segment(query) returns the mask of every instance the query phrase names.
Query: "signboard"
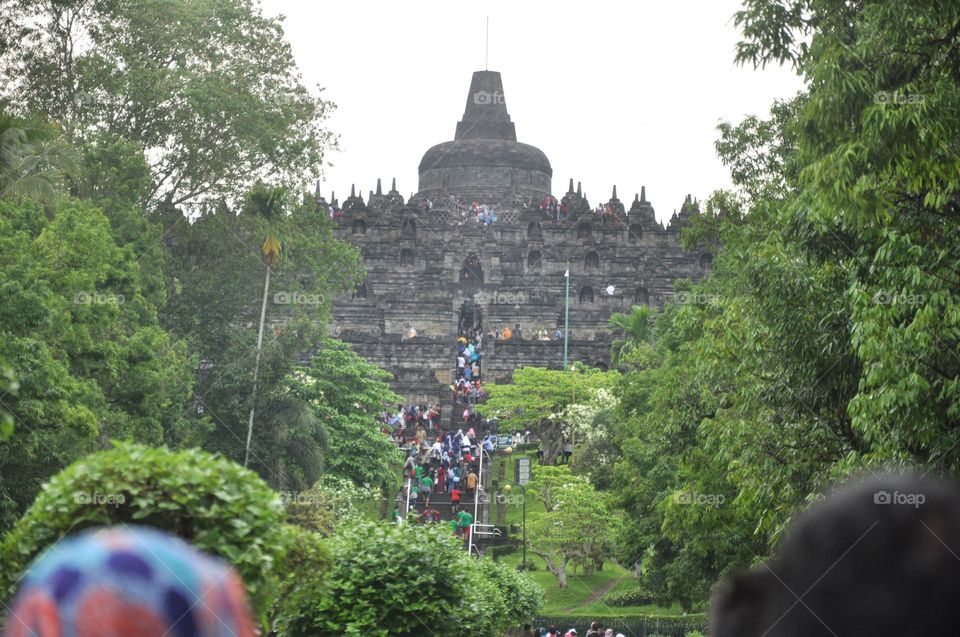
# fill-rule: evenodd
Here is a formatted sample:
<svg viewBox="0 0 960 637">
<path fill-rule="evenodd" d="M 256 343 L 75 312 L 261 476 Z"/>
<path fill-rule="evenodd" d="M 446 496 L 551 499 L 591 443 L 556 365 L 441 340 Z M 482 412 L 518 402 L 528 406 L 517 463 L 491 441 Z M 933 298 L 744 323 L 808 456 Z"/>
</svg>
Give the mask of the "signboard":
<svg viewBox="0 0 960 637">
<path fill-rule="evenodd" d="M 516 460 L 516 482 L 521 485 L 525 485 L 530 481 L 531 467 L 531 458 L 527 457 L 521 457 Z"/>
<path fill-rule="evenodd" d="M 497 437 L 496 444 L 498 448 L 504 448 L 513 446 L 513 435 L 501 435 Z"/>
</svg>

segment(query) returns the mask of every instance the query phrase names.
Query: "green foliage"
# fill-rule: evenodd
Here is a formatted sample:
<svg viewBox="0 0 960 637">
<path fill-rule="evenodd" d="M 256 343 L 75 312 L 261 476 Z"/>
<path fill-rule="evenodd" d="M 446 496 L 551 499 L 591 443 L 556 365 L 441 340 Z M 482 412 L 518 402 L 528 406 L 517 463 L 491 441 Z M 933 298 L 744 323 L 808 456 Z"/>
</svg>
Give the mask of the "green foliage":
<svg viewBox="0 0 960 637">
<path fill-rule="evenodd" d="M 331 536 L 338 529 L 362 520 L 372 504 L 378 504 L 380 500 L 380 491 L 359 486 L 348 478 L 326 473 L 315 485 L 308 490 L 292 495 L 286 503 L 287 515 L 291 523 L 322 536 Z"/>
<path fill-rule="evenodd" d="M 394 486 L 402 456 L 394 444 L 382 432 L 379 417 L 386 405 L 396 404 L 401 400 L 389 387 L 390 374 L 370 363 L 352 351 L 347 343 L 324 337 L 320 342 L 309 367 L 297 368 L 293 385 L 294 394 L 308 403 L 322 423 L 329 437 L 328 471 L 338 476 L 348 478 L 358 485 L 381 487 Z"/>
<path fill-rule="evenodd" d="M 574 363 L 569 371 L 550 370 L 542 368 L 526 367 L 514 369 L 511 384 L 495 385 L 486 385 L 490 396 L 486 402 L 477 405 L 477 411 L 486 417 L 497 417 L 504 421 L 504 426 L 522 431 L 528 429 L 536 433 L 543 444 L 543 464 L 553 464 L 562 447 L 562 413 L 569 405 L 589 401 L 599 388 L 612 388 L 620 375 L 615 371 L 606 372 L 591 368 L 581 363 Z"/>
<path fill-rule="evenodd" d="M 611 361 L 614 367 L 619 367 L 635 348 L 649 339 L 650 319 L 650 312 L 648 307 L 632 306 L 630 314 L 616 313 L 611 315 L 608 322 L 610 326 L 622 334 L 622 338 L 615 338 L 611 345 Z"/>
<path fill-rule="evenodd" d="M 277 490 L 295 492 L 309 488 L 321 476 L 327 433 L 315 410 L 309 409 L 295 382 L 290 381 L 298 360 L 326 335 L 326 324 L 333 298 L 354 289 L 361 271 L 358 251 L 333 237 L 330 219 L 310 203 L 295 206 L 288 214 L 269 219 L 259 213 L 238 215 L 225 208 L 213 209 L 192 223 L 179 215 L 164 217 L 164 232 L 170 246 L 171 298 L 161 312 L 161 322 L 169 331 L 184 339 L 203 361 L 206 372 L 199 375 L 197 389 L 202 413 L 214 421 L 214 428 L 202 445 L 241 462 L 244 458 L 265 268 L 260 251 L 265 237 L 272 232 L 282 238 L 283 257 L 271 268 L 270 289 L 267 301 L 265 333 L 257 383 L 256 414 L 249 464 Z"/>
<path fill-rule="evenodd" d="M 278 579 L 271 605 L 269 627 L 283 635 L 289 635 L 288 623 L 295 620 L 298 610 L 306 601 L 327 593 L 326 581 L 327 573 L 333 564 L 333 558 L 324 540 L 317 534 L 295 526 L 287 526 L 284 530 L 287 536 L 287 547 L 282 558 L 276 565 Z"/>
<path fill-rule="evenodd" d="M 7 364 L 0 360 L 0 404 L 5 404 L 2 398 L 13 396 L 18 392 L 19 384 L 13 371 Z M 4 409 L 0 408 L 0 442 L 6 441 L 13 434 L 13 417 Z"/>
<path fill-rule="evenodd" d="M 76 462 L 52 478 L 27 512 L 0 543 L 0 598 L 9 599 L 22 572 L 37 555 L 62 537 L 89 527 L 121 524 L 136 524 L 154 527 L 176 534 L 203 550 L 219 555 L 234 565 L 242 576 L 257 610 L 262 614 L 269 603 L 276 574 L 275 562 L 283 553 L 287 537 L 280 525 L 284 516 L 280 500 L 256 475 L 234 463 L 198 450 L 174 451 L 118 443 L 114 449 L 93 454 Z"/>
<path fill-rule="evenodd" d="M 536 495 L 543 504 L 547 512 L 552 512 L 556 505 L 556 496 L 559 488 L 564 485 L 571 484 L 585 484 L 584 478 L 574 475 L 568 465 L 553 466 L 549 465 L 534 467 L 529 484 L 528 490 Z"/>
<path fill-rule="evenodd" d="M 78 173 L 77 153 L 57 135 L 56 129 L 48 124 L 17 119 L 8 116 L 0 104 L 0 197 L 13 199 L 23 196 L 45 204 L 52 204 L 66 193 L 68 178 Z"/>
<path fill-rule="evenodd" d="M 321 124 L 334 106 L 302 86 L 289 44 L 284 39 L 281 18 L 266 18 L 252 0 L 81 2 L 47 2 L 43 0 L 3 0 L 0 6 L 18 46 L 7 47 L 0 56 L 0 75 L 16 105 L 58 123 L 69 139 L 83 145 L 102 136 L 136 144 L 150 168 L 151 178 L 146 200 L 172 206 L 199 201 L 236 200 L 259 178 L 297 186 L 320 170 L 324 151 L 336 140 Z"/>
<path fill-rule="evenodd" d="M 554 505 L 551 511 L 542 516 L 535 517 L 529 522 L 528 539 L 530 550 L 544 560 L 548 569 L 556 577 L 559 588 L 566 588 L 568 581 L 567 567 L 571 564 L 582 565 L 587 576 L 592 574 L 612 552 L 612 542 L 617 532 L 618 520 L 610 511 L 608 495 L 597 491 L 587 481 L 580 479 L 572 479 L 554 486 L 550 491 Z M 551 469 L 539 466 L 536 470 Z"/>
<path fill-rule="evenodd" d="M 960 137 L 960 91 L 954 71 L 960 59 L 955 46 L 960 7 L 941 3 L 880 1 L 861 6 L 837 0 L 746 0 L 736 20 L 745 33 L 737 58 L 754 63 L 791 61 L 807 82 L 808 89 L 795 99 L 774 104 L 768 119 L 749 117 L 739 124 L 722 124 L 716 150 L 730 169 L 737 192 L 717 192 L 683 237 L 684 243 L 717 242 L 722 246 L 710 277 L 697 286 L 679 285 L 688 302 L 670 306 L 657 319 L 647 353 L 632 360 L 620 386 L 622 422 L 612 428 L 612 441 L 623 451 L 613 468 L 613 489 L 633 532 L 618 539 L 619 557 L 627 564 L 643 563 L 644 583 L 657 600 L 677 600 L 687 608 L 703 600 L 716 579 L 763 558 L 779 540 L 794 511 L 822 492 L 830 481 L 875 464 L 918 464 L 950 473 L 960 468 L 960 312 L 960 234 L 960 156 L 953 141 Z"/>
<path fill-rule="evenodd" d="M 543 605 L 545 597 L 543 589 L 530 578 L 520 571 L 504 563 L 487 560 L 481 560 L 480 564 L 483 571 L 492 581 L 504 599 L 506 607 L 506 613 L 503 619 L 503 624 L 507 626 L 521 626 L 532 621 Z"/>
<path fill-rule="evenodd" d="M 304 587 L 293 594 L 285 612 L 278 622 L 279 631 L 291 637 L 333 633 L 374 635 L 418 635 L 437 626 L 448 626 L 447 632 L 458 634 L 455 629 L 464 618 L 452 612 L 469 593 L 468 584 L 471 580 L 470 560 L 446 527 L 363 523 L 342 530 L 331 540 L 330 547 L 335 558 L 334 563 L 323 582 Z"/>
<path fill-rule="evenodd" d="M 0 528 L 7 528 L 27 508 L 44 480 L 77 458 L 94 450 L 100 440 L 131 439 L 152 444 L 189 439 L 196 425 L 188 426 L 186 415 L 190 401 L 195 363 L 184 344 L 173 339 L 158 326 L 156 295 L 146 294 L 140 262 L 131 247 L 124 245 L 101 210 L 87 203 L 65 198 L 46 208 L 29 200 L 0 200 L 0 335 L 0 356 L 15 370 L 21 386 L 17 396 L 6 396 L 5 403 L 19 425 L 7 444 L 0 447 Z"/>
<path fill-rule="evenodd" d="M 653 603 L 653 597 L 649 591 L 638 583 L 635 587 L 612 591 L 602 596 L 602 601 L 606 604 L 613 607 L 638 606 Z"/>
</svg>

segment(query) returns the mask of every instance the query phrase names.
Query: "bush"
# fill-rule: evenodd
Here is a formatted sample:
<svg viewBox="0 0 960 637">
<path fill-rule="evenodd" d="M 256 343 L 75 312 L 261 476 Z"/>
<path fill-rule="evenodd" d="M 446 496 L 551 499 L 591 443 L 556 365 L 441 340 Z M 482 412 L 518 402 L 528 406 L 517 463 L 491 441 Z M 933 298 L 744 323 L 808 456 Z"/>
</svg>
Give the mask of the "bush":
<svg viewBox="0 0 960 637">
<path fill-rule="evenodd" d="M 653 596 L 646 588 L 639 584 L 633 587 L 618 591 L 615 590 L 608 593 L 601 598 L 602 602 L 609 606 L 617 607 L 634 606 L 644 605 L 653 603 Z"/>
<path fill-rule="evenodd" d="M 256 611 L 262 617 L 267 608 L 274 577 L 274 561 L 282 556 L 287 536 L 281 526 L 284 515 L 279 498 L 257 475 L 226 459 L 198 450 L 173 451 L 130 444 L 116 444 L 114 449 L 91 454 L 75 462 L 53 477 L 44 487 L 33 504 L 0 543 L 0 601 L 10 600 L 19 577 L 33 559 L 49 546 L 69 534 L 91 527 L 130 523 L 158 528 L 179 536 L 201 549 L 221 556 L 235 566 L 243 578 Z"/>
<path fill-rule="evenodd" d="M 284 556 L 277 566 L 279 577 L 271 614 L 270 628 L 282 635 L 289 635 L 289 625 L 299 620 L 299 612 L 308 607 L 304 601 L 324 595 L 328 589 L 326 585 L 326 575 L 332 565 L 332 558 L 323 538 L 319 533 L 309 531 L 295 525 L 289 525 L 284 528 L 289 538 Z"/>
<path fill-rule="evenodd" d="M 370 509 L 370 502 L 379 502 L 380 496 L 378 489 L 358 486 L 349 479 L 330 474 L 326 474 L 308 490 L 295 494 L 286 504 L 287 517 L 290 522 L 306 530 L 319 533 L 325 537 L 332 536 L 338 527 L 359 521 L 364 517 L 365 509 Z"/>
<path fill-rule="evenodd" d="M 451 609 L 463 609 L 459 602 L 468 595 L 469 559 L 446 525 L 438 527 L 362 522 L 339 530 L 328 545 L 335 560 L 322 582 L 307 572 L 300 575 L 315 582 L 303 586 L 293 594 L 277 622 L 279 632 L 290 637 L 303 637 L 326 634 L 360 634 L 372 636 L 402 635 L 420 635 L 443 626 L 446 633 L 461 617 L 462 613 L 451 613 Z"/>
<path fill-rule="evenodd" d="M 544 602 L 544 590 L 528 576 L 516 569 L 502 563 L 498 563 L 488 560 L 482 560 L 481 563 L 487 575 L 495 584 L 503 596 L 506 606 L 505 622 L 507 626 L 518 626 L 531 621 L 540 610 Z"/>
<path fill-rule="evenodd" d="M 454 608 L 458 625 L 447 631 L 453 635 L 460 635 L 464 637 L 500 635 L 508 626 L 506 621 L 509 610 L 504 593 L 490 574 L 487 567 L 495 567 L 491 560 L 466 557 L 467 586 L 464 596 Z M 445 633 L 443 625 L 430 625 L 431 631 L 420 631 L 421 634 Z"/>
</svg>

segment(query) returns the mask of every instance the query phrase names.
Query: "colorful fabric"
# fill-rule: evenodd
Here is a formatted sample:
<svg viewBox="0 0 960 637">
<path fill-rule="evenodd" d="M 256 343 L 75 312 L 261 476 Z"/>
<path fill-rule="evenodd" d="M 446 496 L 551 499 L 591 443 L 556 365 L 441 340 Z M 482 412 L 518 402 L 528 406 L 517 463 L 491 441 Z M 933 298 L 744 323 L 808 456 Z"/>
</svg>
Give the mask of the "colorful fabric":
<svg viewBox="0 0 960 637">
<path fill-rule="evenodd" d="M 28 571 L 13 601 L 4 634 L 9 637 L 253 637 L 255 633 L 242 581 L 229 565 L 203 554 L 182 541 L 155 530 L 137 527 L 115 528 L 89 531 L 61 541 L 35 561 Z"/>
</svg>

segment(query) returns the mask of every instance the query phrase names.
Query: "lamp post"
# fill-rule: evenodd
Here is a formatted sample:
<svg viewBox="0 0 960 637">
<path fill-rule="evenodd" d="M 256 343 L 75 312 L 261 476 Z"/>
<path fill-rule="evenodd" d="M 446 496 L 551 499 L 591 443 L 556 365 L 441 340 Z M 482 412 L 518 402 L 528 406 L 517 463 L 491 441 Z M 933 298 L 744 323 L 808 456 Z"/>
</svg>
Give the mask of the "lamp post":
<svg viewBox="0 0 960 637">
<path fill-rule="evenodd" d="M 563 334 L 564 338 L 563 367 L 563 370 L 566 371 L 568 358 L 568 339 L 569 317 L 569 287 L 570 281 L 569 262 L 568 260 L 564 276 L 566 281 L 565 286 L 565 301 L 564 324 L 564 330 Z"/>
</svg>

